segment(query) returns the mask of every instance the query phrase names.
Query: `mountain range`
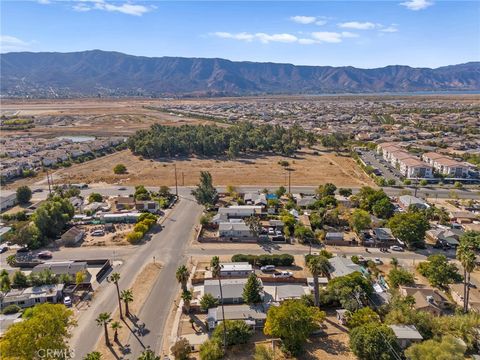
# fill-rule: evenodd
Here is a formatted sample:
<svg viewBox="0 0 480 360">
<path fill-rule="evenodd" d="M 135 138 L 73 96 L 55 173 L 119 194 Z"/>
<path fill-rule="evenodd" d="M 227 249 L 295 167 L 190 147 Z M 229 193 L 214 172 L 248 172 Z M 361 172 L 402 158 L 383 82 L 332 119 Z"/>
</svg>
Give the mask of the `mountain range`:
<svg viewBox="0 0 480 360">
<path fill-rule="evenodd" d="M 298 66 L 290 64 L 250 62 L 239 62 L 216 58 L 148 57 L 127 55 L 122 53 L 94 50 L 88 51 L 65 53 L 49 52 L 34 53 L 30 52 L 13 52 L 0 55 L 1 64 L 0 71 L 1 77 L 0 92 L 3 97 L 63 97 L 86 96 L 149 96 L 153 97 L 176 96 L 217 96 L 271 94 L 371 93 L 396 92 L 451 91 L 480 91 L 480 62 L 473 62 L 436 68 L 417 68 L 395 65 L 371 69 L 362 69 L 353 67 L 309 66 Z"/>
</svg>

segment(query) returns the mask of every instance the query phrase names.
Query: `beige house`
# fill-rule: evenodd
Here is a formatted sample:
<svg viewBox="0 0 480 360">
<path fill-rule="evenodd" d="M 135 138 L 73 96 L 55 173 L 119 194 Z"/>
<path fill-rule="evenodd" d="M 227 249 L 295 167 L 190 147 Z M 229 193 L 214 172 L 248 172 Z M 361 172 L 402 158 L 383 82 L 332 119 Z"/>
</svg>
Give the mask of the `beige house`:
<svg viewBox="0 0 480 360">
<path fill-rule="evenodd" d="M 403 286 L 399 287 L 400 294 L 405 297 L 410 296 L 415 300 L 414 308 L 418 311 L 423 311 L 428 312 L 434 315 L 442 315 L 445 309 L 449 308 L 451 304 L 446 296 L 442 294 L 439 290 L 433 288 L 420 285 L 411 287 Z"/>
</svg>

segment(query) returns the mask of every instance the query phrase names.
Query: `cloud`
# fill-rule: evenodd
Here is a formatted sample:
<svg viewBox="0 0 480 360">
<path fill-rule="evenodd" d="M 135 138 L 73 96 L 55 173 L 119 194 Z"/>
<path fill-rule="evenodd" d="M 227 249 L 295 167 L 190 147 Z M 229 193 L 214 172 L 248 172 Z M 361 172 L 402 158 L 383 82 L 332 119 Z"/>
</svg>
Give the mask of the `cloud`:
<svg viewBox="0 0 480 360">
<path fill-rule="evenodd" d="M 364 22 L 350 21 L 352 22 L 347 22 L 338 24 L 339 27 L 344 28 L 360 30 L 369 30 L 373 29 L 377 27 L 377 25 L 371 22 Z"/>
<path fill-rule="evenodd" d="M 327 21 L 325 20 L 318 20 L 314 23 L 317 25 L 321 26 L 327 24 Z"/>
<path fill-rule="evenodd" d="M 423 0 L 408 0 L 399 4 L 409 9 L 415 11 L 421 10 L 433 5 L 433 1 Z"/>
<path fill-rule="evenodd" d="M 358 34 L 346 31 L 345 32 L 341 32 L 341 36 L 345 38 L 358 38 L 359 36 Z"/>
<path fill-rule="evenodd" d="M 310 16 L 303 16 L 297 15 L 299 16 L 292 16 L 290 19 L 295 22 L 297 23 L 304 24 L 310 24 L 315 22 L 316 21 L 316 17 Z"/>
<path fill-rule="evenodd" d="M 16 37 L 7 35 L 0 35 L 0 52 L 4 53 L 5 52 L 26 50 L 28 48 L 29 44 L 29 43 L 22 40 Z"/>
<path fill-rule="evenodd" d="M 72 6 L 75 11 L 84 12 L 92 10 L 100 10 L 110 12 L 117 12 L 129 15 L 137 16 L 141 16 L 146 13 L 152 10 L 153 8 L 142 5 L 127 3 L 120 4 L 118 3 L 113 4 L 104 0 L 80 0 L 80 2 Z"/>
<path fill-rule="evenodd" d="M 49 0 L 37 0 L 38 3 L 44 5 L 50 4 L 52 2 Z"/>
<path fill-rule="evenodd" d="M 243 32 L 241 33 L 216 32 L 211 35 L 222 38 L 227 39 L 232 39 L 250 42 L 254 40 L 257 40 L 263 43 L 277 42 L 290 43 L 298 41 L 298 39 L 295 35 L 284 33 L 277 34 L 255 33 L 255 34 Z"/>
<path fill-rule="evenodd" d="M 393 33 L 398 32 L 398 28 L 394 25 L 390 25 L 392 26 L 389 26 L 385 28 L 380 29 L 379 31 L 382 32 L 389 33 Z"/>
<path fill-rule="evenodd" d="M 322 42 L 331 43 L 338 43 L 342 41 L 342 35 L 341 33 L 333 32 L 314 32 L 311 34 L 313 39 L 317 40 L 320 44 Z"/>
</svg>

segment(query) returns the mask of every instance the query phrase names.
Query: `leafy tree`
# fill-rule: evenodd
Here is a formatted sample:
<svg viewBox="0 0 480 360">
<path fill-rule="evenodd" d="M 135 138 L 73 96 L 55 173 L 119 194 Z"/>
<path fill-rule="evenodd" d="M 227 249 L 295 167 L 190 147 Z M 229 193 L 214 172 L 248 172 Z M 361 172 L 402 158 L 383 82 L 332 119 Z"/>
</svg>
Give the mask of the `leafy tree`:
<svg viewBox="0 0 480 360">
<path fill-rule="evenodd" d="M 28 287 L 28 279 L 27 277 L 22 271 L 18 270 L 13 274 L 12 281 L 12 286 L 15 288 L 24 288 Z"/>
<path fill-rule="evenodd" d="M 373 291 L 372 285 L 370 283 L 360 272 L 354 272 L 354 273 L 344 276 L 334 278 L 328 283 L 326 296 L 327 300 L 340 303 L 342 307 L 350 311 L 354 311 L 360 308 L 362 302 L 366 303 L 366 297 L 371 295 Z"/>
<path fill-rule="evenodd" d="M 424 214 L 417 212 L 407 212 L 403 213 L 397 213 L 388 221 L 388 226 L 392 231 L 393 235 L 406 244 L 411 249 L 419 247 L 424 247 L 424 240 L 426 231 L 429 227 L 429 224 Z"/>
<path fill-rule="evenodd" d="M 68 199 L 58 197 L 54 197 L 42 204 L 35 212 L 32 216 L 33 221 L 40 233 L 40 237 L 42 240 L 47 239 L 54 239 L 58 237 L 64 229 L 69 220 L 70 221 L 74 214 L 74 208 Z"/>
<path fill-rule="evenodd" d="M 144 233 L 135 231 L 132 231 L 128 233 L 126 237 L 127 237 L 127 241 L 131 244 L 136 244 L 140 242 L 144 235 Z"/>
<path fill-rule="evenodd" d="M 280 216 L 280 220 L 284 223 L 285 227 L 289 228 L 292 232 L 293 231 L 296 221 L 295 217 L 291 214 L 287 212 L 285 212 Z"/>
<path fill-rule="evenodd" d="M 204 171 L 200 172 L 200 183 L 198 184 L 196 189 L 192 190 L 192 194 L 195 198 L 199 204 L 206 205 L 212 205 L 216 202 L 218 194 L 216 190 L 213 185 L 211 173 Z"/>
<path fill-rule="evenodd" d="M 411 345 L 405 352 L 408 359 L 415 360 L 462 360 L 465 358 L 464 354 L 466 349 L 464 345 L 459 342 L 454 336 L 444 336 L 441 341 L 433 340 L 428 340 L 421 343 Z"/>
<path fill-rule="evenodd" d="M 78 285 L 83 284 L 83 283 L 86 279 L 86 272 L 84 271 L 78 271 L 75 276 L 75 281 L 76 285 Z"/>
<path fill-rule="evenodd" d="M 325 319 L 325 313 L 314 307 L 310 307 L 304 304 L 304 302 L 297 300 L 286 300 L 279 306 L 273 306 L 269 308 L 266 321 L 264 328 L 265 335 L 280 337 L 286 350 L 293 354 L 298 354 L 301 350 L 303 344 L 313 331 L 319 328 L 319 324 Z"/>
<path fill-rule="evenodd" d="M 320 276 L 328 276 L 330 267 L 327 257 L 321 256 L 315 256 L 309 257 L 306 263 L 307 267 L 311 273 L 313 277 L 314 283 L 314 305 L 318 307 L 320 304 L 320 294 L 318 278 Z"/>
<path fill-rule="evenodd" d="M 214 298 L 210 293 L 205 293 L 202 297 L 200 301 L 200 307 L 202 311 L 208 311 L 208 309 L 218 306 L 218 299 Z"/>
<path fill-rule="evenodd" d="M 413 285 L 414 283 L 414 275 L 408 271 L 400 268 L 393 268 L 388 274 L 388 281 L 389 285 L 393 288 L 397 288 L 401 285 Z"/>
<path fill-rule="evenodd" d="M 11 282 L 8 271 L 4 269 L 2 269 L 0 273 L 0 290 L 4 292 L 8 292 L 11 288 Z"/>
<path fill-rule="evenodd" d="M 420 180 L 419 184 L 420 186 L 424 186 L 428 185 L 428 181 L 425 179 L 421 179 L 423 180 Z"/>
<path fill-rule="evenodd" d="M 125 165 L 123 164 L 118 164 L 114 166 L 113 170 L 114 174 L 123 174 L 127 173 L 127 169 Z"/>
<path fill-rule="evenodd" d="M 356 197 L 358 199 L 360 208 L 367 211 L 371 212 L 375 204 L 381 200 L 387 198 L 385 199 L 389 200 L 387 195 L 382 189 L 376 190 L 370 187 L 362 187 Z"/>
<path fill-rule="evenodd" d="M 263 289 L 261 281 L 257 277 L 254 273 L 250 274 L 244 287 L 242 296 L 245 303 L 250 304 L 256 304 L 262 301 L 261 293 Z"/>
<path fill-rule="evenodd" d="M 342 147 L 346 146 L 346 141 L 347 143 L 348 138 L 345 134 L 335 132 L 337 133 L 328 134 L 321 137 L 321 143 L 324 147 L 331 148 L 333 148 L 337 153 Z"/>
<path fill-rule="evenodd" d="M 182 360 L 188 360 L 191 352 L 191 346 L 188 340 L 184 338 L 179 339 L 181 340 L 176 341 L 174 345 L 171 347 L 171 351 L 174 356 L 175 359 Z"/>
<path fill-rule="evenodd" d="M 32 196 L 32 192 L 30 188 L 27 186 L 21 186 L 17 188 L 16 192 L 16 196 L 17 202 L 21 204 L 28 204 Z"/>
<path fill-rule="evenodd" d="M 372 323 L 377 324 L 381 323 L 379 315 L 369 307 L 365 307 L 353 312 L 348 312 L 346 318 L 347 325 L 349 329 L 353 329 L 357 327 Z"/>
<path fill-rule="evenodd" d="M 315 191 L 319 198 L 322 198 L 328 196 L 334 196 L 335 192 L 337 189 L 337 188 L 334 184 L 330 183 L 325 183 L 327 184 L 319 185 L 316 191 Z"/>
<path fill-rule="evenodd" d="M 75 325 L 75 323 L 72 319 L 73 312 L 63 305 L 46 303 L 37 305 L 29 310 L 29 317 L 24 317 L 23 321 L 11 325 L 5 332 L 0 342 L 0 352 L 3 359 L 38 359 L 38 349 L 49 349 L 61 351 L 68 351 L 68 345 L 66 340 L 70 335 L 68 330 L 70 326 Z"/>
<path fill-rule="evenodd" d="M 394 206 L 390 200 L 386 197 L 385 197 L 375 202 L 375 203 L 372 207 L 373 214 L 378 217 L 380 218 L 387 219 L 394 215 Z"/>
<path fill-rule="evenodd" d="M 167 199 L 171 197 L 173 195 L 170 192 L 170 188 L 167 186 L 164 185 L 160 186 L 158 195 L 162 197 L 168 198 Z"/>
<path fill-rule="evenodd" d="M 20 228 L 16 233 L 13 239 L 12 239 L 15 244 L 22 246 L 27 246 L 32 249 L 40 247 L 40 243 L 41 235 L 40 231 L 34 223 L 30 223 Z"/>
<path fill-rule="evenodd" d="M 96 322 L 98 326 L 103 326 L 104 328 L 104 332 L 105 342 L 107 346 L 110 346 L 110 342 L 108 332 L 108 323 L 112 320 L 111 318 L 111 314 L 107 312 L 101 312 L 96 319 Z"/>
<path fill-rule="evenodd" d="M 201 344 L 200 349 L 200 359 L 203 360 L 219 360 L 223 358 L 224 353 L 221 346 L 221 342 L 220 341 L 216 339 L 211 339 L 213 340 L 208 340 Z"/>
<path fill-rule="evenodd" d="M 226 320 L 227 326 L 226 342 L 228 346 L 247 343 L 253 334 L 253 329 L 247 324 L 241 320 Z M 212 339 L 215 339 L 219 341 L 223 338 L 223 329 L 220 327 L 216 327 L 212 334 Z"/>
<path fill-rule="evenodd" d="M 361 209 L 357 209 L 352 212 L 352 213 L 350 217 L 350 225 L 355 232 L 359 233 L 364 230 L 370 228 L 371 224 L 371 219 L 370 214 L 366 211 Z"/>
<path fill-rule="evenodd" d="M 101 194 L 93 192 L 89 195 L 88 200 L 90 203 L 95 202 L 102 202 L 103 200 L 103 198 Z"/>
<path fill-rule="evenodd" d="M 183 291 L 187 291 L 187 282 L 189 278 L 190 274 L 190 273 L 185 265 L 181 265 L 176 271 L 176 278 L 177 280 L 181 285 Z"/>
<path fill-rule="evenodd" d="M 395 335 L 392 329 L 385 325 L 381 325 L 375 322 L 371 322 L 364 325 L 353 328 L 350 332 L 350 347 L 359 360 L 397 360 L 400 356 L 400 349 L 396 341 Z"/>
<path fill-rule="evenodd" d="M 154 351 L 152 351 L 148 346 L 147 349 L 146 349 L 142 352 L 137 360 L 160 360 L 160 356 L 157 356 Z"/>
<path fill-rule="evenodd" d="M 348 188 L 340 188 L 338 191 L 338 192 L 340 195 L 348 198 L 349 197 L 352 195 L 352 189 Z"/>
<path fill-rule="evenodd" d="M 121 305 L 121 301 L 120 290 L 119 285 L 120 275 L 118 272 L 114 272 L 106 279 L 110 282 L 114 283 L 116 288 L 118 304 L 119 305 L 119 309 L 120 319 L 124 320 L 123 319 L 123 313 Z"/>
<path fill-rule="evenodd" d="M 297 224 L 294 228 L 294 234 L 295 238 L 299 240 L 300 243 L 304 243 L 307 239 L 313 240 L 315 237 L 313 232 L 312 229 L 308 228 L 301 224 Z"/>
<path fill-rule="evenodd" d="M 82 359 L 85 360 L 101 360 L 102 356 L 103 355 L 99 352 L 96 351 L 89 353 Z"/>
<path fill-rule="evenodd" d="M 419 273 L 426 277 L 431 285 L 439 287 L 445 287 L 449 284 L 455 282 L 460 281 L 461 277 L 458 273 L 458 269 L 456 265 L 449 262 L 445 255 L 430 255 L 425 262 L 421 262 L 417 267 Z"/>
<path fill-rule="evenodd" d="M 275 192 L 275 194 L 279 199 L 284 195 L 287 193 L 287 189 L 283 186 L 280 186 Z"/>
<path fill-rule="evenodd" d="M 258 237 L 262 228 L 261 222 L 259 218 L 256 216 L 252 216 L 248 217 L 244 220 L 246 225 L 248 226 L 253 236 L 254 237 Z"/>
<path fill-rule="evenodd" d="M 123 301 L 125 305 L 125 313 L 127 317 L 130 315 L 129 308 L 129 303 L 133 302 L 133 290 L 131 289 L 127 289 L 122 291 L 120 295 L 120 296 Z"/>
</svg>

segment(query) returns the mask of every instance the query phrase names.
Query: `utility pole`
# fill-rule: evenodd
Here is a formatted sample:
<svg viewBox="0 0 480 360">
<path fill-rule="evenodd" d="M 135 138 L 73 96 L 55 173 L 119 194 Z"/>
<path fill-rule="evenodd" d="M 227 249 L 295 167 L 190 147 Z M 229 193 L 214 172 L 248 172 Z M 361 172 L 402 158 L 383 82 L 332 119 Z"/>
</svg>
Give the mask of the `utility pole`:
<svg viewBox="0 0 480 360">
<path fill-rule="evenodd" d="M 291 194 L 291 172 L 289 169 L 288 174 L 288 193 Z"/>
<path fill-rule="evenodd" d="M 185 186 L 184 179 L 184 172 L 182 172 L 182 186 Z"/>
<path fill-rule="evenodd" d="M 46 168 L 47 180 L 49 192 L 49 195 L 51 195 L 51 188 L 49 175 L 48 170 L 48 168 Z"/>
<path fill-rule="evenodd" d="M 176 164 L 174 164 L 175 181 L 176 195 L 178 199 L 178 188 L 177 175 L 177 171 Z"/>
</svg>

